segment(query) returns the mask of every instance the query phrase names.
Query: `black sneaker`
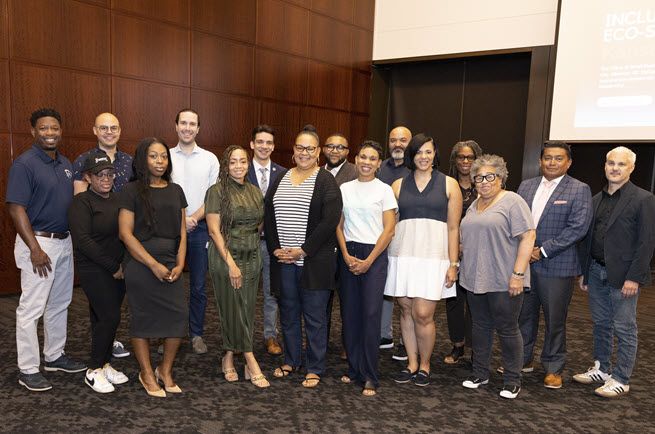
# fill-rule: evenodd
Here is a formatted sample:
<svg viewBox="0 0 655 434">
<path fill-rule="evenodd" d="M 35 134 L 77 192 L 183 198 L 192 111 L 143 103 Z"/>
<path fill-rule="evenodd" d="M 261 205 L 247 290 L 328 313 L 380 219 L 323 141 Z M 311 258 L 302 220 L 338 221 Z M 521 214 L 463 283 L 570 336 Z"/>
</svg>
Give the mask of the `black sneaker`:
<svg viewBox="0 0 655 434">
<path fill-rule="evenodd" d="M 69 358 L 63 353 L 59 358 L 54 361 L 49 362 L 45 362 L 44 366 L 44 370 L 51 372 L 56 371 L 61 371 L 69 373 L 75 373 L 85 371 L 88 367 L 83 363 Z"/>
<path fill-rule="evenodd" d="M 399 384 L 409 383 L 411 381 L 416 377 L 417 373 L 415 370 L 415 372 L 411 372 L 408 368 L 405 368 L 398 373 L 393 376 L 393 381 L 394 381 Z"/>
<path fill-rule="evenodd" d="M 423 370 L 419 370 L 417 374 L 415 375 L 414 380 L 414 384 L 418 386 L 424 387 L 430 384 L 430 373 L 427 372 Z"/>
<path fill-rule="evenodd" d="M 379 348 L 382 349 L 390 349 L 394 347 L 394 344 L 393 339 L 387 338 L 381 338 L 380 341 Z"/>
<path fill-rule="evenodd" d="M 488 384 L 489 380 L 487 379 L 482 379 L 478 377 L 473 376 L 469 376 L 464 382 L 463 380 L 462 386 L 469 389 L 476 389 L 480 387 L 481 385 L 485 385 Z"/>
<path fill-rule="evenodd" d="M 404 361 L 408 360 L 407 352 L 406 351 L 405 347 L 402 343 L 397 346 L 397 347 L 392 357 L 393 360 Z"/>
<path fill-rule="evenodd" d="M 51 383 L 39 372 L 30 374 L 19 373 L 18 383 L 26 388 L 31 391 L 39 391 L 37 392 L 46 391 L 52 389 Z"/>
<path fill-rule="evenodd" d="M 519 393 L 521 389 L 519 386 L 511 385 L 505 385 L 501 391 L 500 394 L 501 397 L 509 399 L 513 399 L 516 398 Z"/>
</svg>

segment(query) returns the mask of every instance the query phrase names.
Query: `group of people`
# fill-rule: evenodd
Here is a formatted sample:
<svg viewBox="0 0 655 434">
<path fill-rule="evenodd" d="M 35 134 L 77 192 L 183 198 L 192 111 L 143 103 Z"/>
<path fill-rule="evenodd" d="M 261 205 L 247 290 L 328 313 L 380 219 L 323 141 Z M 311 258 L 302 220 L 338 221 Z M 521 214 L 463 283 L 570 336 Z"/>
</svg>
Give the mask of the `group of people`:
<svg viewBox="0 0 655 434">
<path fill-rule="evenodd" d="M 228 383 L 240 380 L 234 358 L 244 356 L 244 378 L 260 389 L 271 386 L 255 358 L 253 338 L 256 300 L 261 277 L 264 296 L 264 335 L 266 351 L 285 356 L 272 375 L 283 380 L 304 369 L 303 388 L 317 388 L 324 373 L 334 292 L 340 297 L 343 355 L 349 365 L 340 382 L 359 384 L 364 396 L 375 396 L 380 382 L 379 349 L 393 347 L 393 303 L 400 305 L 401 340 L 394 358 L 407 362 L 392 378 L 397 383 L 431 384 L 431 359 L 436 337 L 434 314 L 438 300 L 445 299 L 452 350 L 443 361 L 448 364 L 461 362 L 467 342 L 472 348 L 472 374 L 461 385 L 472 390 L 489 383 L 494 331 L 499 335 L 502 353 L 503 398 L 514 398 L 520 393 L 522 373 L 531 372 L 541 309 L 547 326 L 541 357 L 545 388 L 560 389 L 566 357 L 566 319 L 575 279 L 588 294 L 593 323 L 594 367 L 572 378 L 584 384 L 601 383 L 595 393 L 608 398 L 627 394 L 637 346 L 636 305 L 640 288 L 650 283 L 650 263 L 655 245 L 655 196 L 629 182 L 637 157 L 629 148 L 616 147 L 607 154 L 605 166 L 606 187 L 593 198 L 588 186 L 566 174 L 573 161 L 568 143 L 546 142 L 539 160 L 542 176 L 523 181 L 516 193 L 504 189 L 509 174 L 503 157 L 483 153 L 476 141 L 457 142 L 450 153 L 448 176 L 438 170 L 438 149 L 433 138 L 400 125 L 389 133 L 389 159 L 377 141 L 363 141 L 351 164 L 347 137 L 335 132 L 322 143 L 311 124 L 299 131 L 293 145 L 293 166 L 288 170 L 270 160 L 275 146 L 275 130 L 263 124 L 253 128 L 250 144 L 252 160 L 244 146 L 230 145 L 220 158 L 196 145 L 200 117 L 193 109 L 182 109 L 174 119 L 179 141 L 171 150 L 161 138 L 142 139 L 133 157 L 117 149 L 121 125 L 112 113 L 98 115 L 93 130 L 99 145 L 71 163 L 56 150 L 61 139 L 61 116 L 53 109 L 38 109 L 31 116 L 34 146 L 15 160 L 10 171 L 6 200 L 17 231 L 15 257 L 21 272 L 22 295 L 16 312 L 19 383 L 34 392 L 53 387 L 41 373 L 36 323 L 43 316 L 45 371 L 85 372 L 85 383 L 98 392 L 109 393 L 129 378 L 110 364 L 117 332 L 125 293 L 129 307 L 131 344 L 140 368 L 138 377 L 148 395 L 158 397 L 183 392 L 173 377 L 174 359 L 183 339 L 189 335 L 194 353 L 207 353 L 203 335 L 206 302 L 205 279 L 209 270 L 221 323 L 223 351 L 221 370 Z M 64 352 L 68 306 L 72 296 L 74 257 L 81 286 L 89 301 L 92 339 L 89 363 L 72 360 Z M 163 339 L 161 362 L 153 368 L 149 344 L 152 338 Z M 189 303 L 181 277 L 185 263 L 190 271 Z M 613 336 L 618 338 L 617 360 L 611 370 Z M 284 345 L 277 338 L 277 312 Z M 322 150 L 326 164 L 318 164 Z"/>
</svg>

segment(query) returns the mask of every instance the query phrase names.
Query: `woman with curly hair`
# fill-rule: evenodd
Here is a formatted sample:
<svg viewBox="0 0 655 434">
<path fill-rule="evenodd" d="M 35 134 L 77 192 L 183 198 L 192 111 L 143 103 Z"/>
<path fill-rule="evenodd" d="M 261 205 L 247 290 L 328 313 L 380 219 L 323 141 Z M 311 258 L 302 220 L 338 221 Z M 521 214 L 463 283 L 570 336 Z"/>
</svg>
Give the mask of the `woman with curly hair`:
<svg viewBox="0 0 655 434">
<path fill-rule="evenodd" d="M 253 354 L 253 339 L 256 298 L 262 266 L 259 243 L 264 211 L 262 194 L 258 188 L 246 181 L 249 163 L 246 151 L 241 146 L 228 146 L 221 159 L 218 182 L 208 190 L 205 201 L 205 214 L 211 241 L 208 254 L 210 274 L 213 282 L 218 309 L 222 323 L 221 329 L 224 348 L 226 352 L 222 360 L 222 371 L 226 380 L 231 382 L 238 381 L 238 376 L 234 363 L 234 352 L 243 353 L 245 360 L 244 377 L 261 389 L 270 385 Z"/>
<path fill-rule="evenodd" d="M 119 218 L 119 236 L 125 245 L 128 254 L 123 266 L 129 308 L 131 316 L 130 329 L 134 351 L 140 366 L 139 379 L 149 396 L 165 397 L 167 393 L 182 393 L 172 377 L 173 363 L 182 339 L 187 335 L 188 321 L 188 310 L 183 282 L 180 278 L 183 272 L 186 249 L 185 209 L 188 205 L 182 188 L 170 181 L 171 166 L 169 149 L 163 140 L 153 137 L 142 140 L 138 145 L 133 162 L 133 181 L 127 184 L 121 192 Z M 153 338 L 164 338 L 162 362 L 153 372 L 150 357 L 149 340 Z M 164 389 L 159 388 L 159 382 L 163 383 Z"/>
</svg>

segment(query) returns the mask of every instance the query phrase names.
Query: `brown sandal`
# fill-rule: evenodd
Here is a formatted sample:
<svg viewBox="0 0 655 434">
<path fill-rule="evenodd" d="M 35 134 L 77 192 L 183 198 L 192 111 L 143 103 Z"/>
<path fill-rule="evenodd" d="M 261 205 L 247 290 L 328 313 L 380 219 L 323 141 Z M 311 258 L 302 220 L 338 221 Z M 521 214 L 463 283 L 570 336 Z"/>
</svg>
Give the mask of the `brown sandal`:
<svg viewBox="0 0 655 434">
<path fill-rule="evenodd" d="M 371 381 L 366 381 L 366 382 L 362 391 L 362 395 L 365 396 L 369 397 L 374 396 L 377 394 L 376 388 Z"/>
<path fill-rule="evenodd" d="M 274 377 L 279 378 L 284 378 L 297 371 L 297 368 L 294 368 L 289 365 L 282 365 L 274 370 L 273 375 Z"/>
</svg>

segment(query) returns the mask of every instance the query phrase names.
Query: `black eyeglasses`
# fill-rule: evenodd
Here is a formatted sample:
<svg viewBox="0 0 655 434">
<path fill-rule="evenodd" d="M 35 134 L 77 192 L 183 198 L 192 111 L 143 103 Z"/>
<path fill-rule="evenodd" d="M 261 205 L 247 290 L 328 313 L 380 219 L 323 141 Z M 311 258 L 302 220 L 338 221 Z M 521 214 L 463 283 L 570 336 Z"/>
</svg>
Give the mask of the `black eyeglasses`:
<svg viewBox="0 0 655 434">
<path fill-rule="evenodd" d="M 342 144 L 337 145 L 333 144 L 326 144 L 325 148 L 326 147 L 329 151 L 338 151 L 340 152 L 345 150 L 348 149 L 348 146 L 340 145 Z"/>
<path fill-rule="evenodd" d="M 117 174 L 113 171 L 109 171 L 107 172 L 103 171 L 93 175 L 100 179 L 106 178 L 105 179 L 111 180 L 115 179 L 116 175 Z"/>
<path fill-rule="evenodd" d="M 306 153 L 311 154 L 316 151 L 317 147 L 315 146 L 310 146 L 296 145 L 295 144 L 294 149 L 299 153 L 308 152 Z"/>
<path fill-rule="evenodd" d="M 473 155 L 457 155 L 456 157 L 457 161 L 462 162 L 466 161 L 470 161 L 471 162 L 475 160 L 475 156 Z"/>
<path fill-rule="evenodd" d="M 500 175 L 493 173 L 489 173 L 491 174 L 473 176 L 473 179 L 475 183 L 481 183 L 486 180 L 488 182 L 492 182 L 496 180 L 496 178 Z"/>
</svg>

